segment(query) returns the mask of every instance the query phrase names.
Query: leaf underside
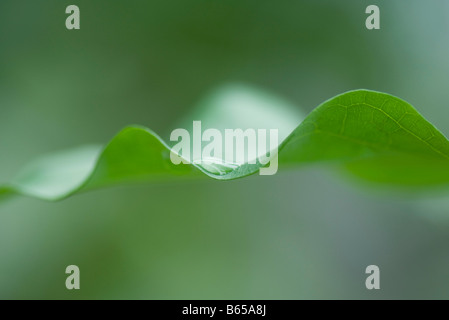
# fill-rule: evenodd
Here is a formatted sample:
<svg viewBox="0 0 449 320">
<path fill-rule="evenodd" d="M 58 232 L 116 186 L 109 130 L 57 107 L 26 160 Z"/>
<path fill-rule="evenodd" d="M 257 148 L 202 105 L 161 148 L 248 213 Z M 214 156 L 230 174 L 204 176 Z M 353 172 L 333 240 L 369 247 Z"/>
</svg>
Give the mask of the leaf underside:
<svg viewBox="0 0 449 320">
<path fill-rule="evenodd" d="M 422 186 L 443 185 L 449 183 L 449 142 L 444 135 L 415 110 L 409 103 L 388 94 L 366 90 L 356 90 L 339 95 L 325 102 L 313 110 L 279 145 L 278 156 L 280 169 L 317 162 L 332 163 L 365 180 L 392 185 L 405 186 Z M 106 147 L 96 146 L 88 146 L 44 157 L 34 162 L 20 173 L 14 180 L 0 188 L 0 199 L 16 194 L 20 194 L 47 200 L 59 200 L 82 191 L 126 182 L 167 180 L 167 178 L 179 179 L 180 176 L 196 178 L 207 176 L 219 180 L 230 180 L 244 177 L 258 172 L 262 164 L 244 164 L 221 175 L 214 174 L 199 165 L 193 164 L 174 165 L 170 159 L 170 148 L 161 138 L 149 129 L 138 126 L 131 126 L 124 129 L 114 137 Z"/>
</svg>

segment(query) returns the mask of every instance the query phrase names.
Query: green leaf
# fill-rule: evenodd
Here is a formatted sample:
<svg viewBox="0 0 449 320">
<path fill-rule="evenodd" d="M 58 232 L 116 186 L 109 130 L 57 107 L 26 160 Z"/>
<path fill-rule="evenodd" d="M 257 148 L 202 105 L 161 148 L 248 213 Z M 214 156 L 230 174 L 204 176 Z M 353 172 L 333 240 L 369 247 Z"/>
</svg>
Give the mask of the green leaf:
<svg viewBox="0 0 449 320">
<path fill-rule="evenodd" d="M 293 164 L 323 161 L 333 161 L 337 162 L 354 174 L 369 181 L 400 185 L 415 185 L 419 186 L 435 184 L 445 184 L 449 182 L 449 142 L 445 136 L 422 116 L 408 103 L 396 97 L 383 93 L 366 90 L 357 90 L 340 95 L 327 101 L 315 109 L 282 144 L 281 164 Z"/>
<path fill-rule="evenodd" d="M 214 128 L 224 132 L 226 128 L 257 129 L 266 129 L 275 128 L 279 130 L 279 139 L 281 143 L 303 120 L 305 116 L 298 108 L 287 101 L 256 88 L 236 83 L 224 86 L 214 91 L 199 102 L 195 109 L 186 116 L 176 127 L 179 128 L 185 128 L 191 132 L 193 120 L 201 120 L 203 128 Z"/>
<path fill-rule="evenodd" d="M 222 124 L 216 123 L 219 128 L 235 128 L 235 122 L 242 128 L 244 120 L 254 128 L 281 128 L 283 140 L 278 151 L 280 170 L 289 167 L 319 162 L 338 165 L 355 175 L 369 181 L 406 186 L 425 186 L 449 183 L 449 142 L 442 133 L 424 118 L 407 102 L 387 94 L 366 90 L 351 91 L 328 100 L 314 110 L 301 122 L 302 116 L 287 102 L 272 98 L 259 91 L 235 85 L 212 95 L 201 104 L 200 111 L 194 118 L 209 119 L 208 128 L 217 118 Z M 10 183 L 0 189 L 0 197 L 12 194 L 22 194 L 48 200 L 59 200 L 81 191 L 132 181 L 155 181 L 171 179 L 210 177 L 219 180 L 230 180 L 256 173 L 261 168 L 261 163 L 230 166 L 218 159 L 196 164 L 186 164 L 174 165 L 170 160 L 170 147 L 151 130 L 138 126 L 124 128 L 104 149 L 97 146 L 89 146 L 44 157 L 34 162 L 26 168 Z M 295 130 L 291 121 L 299 123 Z"/>
</svg>

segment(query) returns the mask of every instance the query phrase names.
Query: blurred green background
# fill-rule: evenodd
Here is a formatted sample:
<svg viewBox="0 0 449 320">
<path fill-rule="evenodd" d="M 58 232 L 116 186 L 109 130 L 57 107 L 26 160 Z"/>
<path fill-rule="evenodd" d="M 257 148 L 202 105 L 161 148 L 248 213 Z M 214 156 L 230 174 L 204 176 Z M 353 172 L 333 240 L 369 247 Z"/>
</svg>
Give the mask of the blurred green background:
<svg viewBox="0 0 449 320">
<path fill-rule="evenodd" d="M 68 0 L 2 0 L 0 4 L 0 182 L 7 182 L 31 159 L 44 153 L 88 143 L 106 143 L 122 126 L 141 123 L 166 137 L 178 121 L 209 91 L 228 82 L 246 83 L 275 94 L 308 111 L 330 97 L 351 89 L 366 88 L 394 94 L 408 101 L 445 133 L 449 133 L 449 89 L 449 1 L 368 1 L 160 0 L 142 1 Z M 449 298 L 449 189 L 422 193 L 394 192 L 357 184 L 325 168 L 317 166 L 295 171 L 282 170 L 274 176 L 255 176 L 226 183 L 208 179 L 115 187 L 80 195 L 61 202 L 51 203 L 23 197 L 0 203 L 0 299 L 75 298 L 177 299 Z M 65 287 L 65 268 L 73 263 L 81 268 L 81 291 L 68 291 Z M 381 30 L 369 31 L 365 28 L 365 8 L 374 3 L 381 9 Z M 365 268 L 372 263 L 381 269 L 381 290 L 369 291 L 365 288 Z M 81 31 L 67 31 L 65 8 L 74 3 L 81 9 Z"/>
</svg>

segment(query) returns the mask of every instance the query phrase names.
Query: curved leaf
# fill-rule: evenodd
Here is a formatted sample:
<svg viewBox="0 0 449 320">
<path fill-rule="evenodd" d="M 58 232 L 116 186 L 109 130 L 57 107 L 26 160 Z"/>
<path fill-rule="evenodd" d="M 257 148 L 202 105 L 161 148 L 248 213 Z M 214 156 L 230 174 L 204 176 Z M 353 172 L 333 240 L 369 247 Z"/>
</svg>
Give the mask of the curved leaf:
<svg viewBox="0 0 449 320">
<path fill-rule="evenodd" d="M 280 144 L 278 153 L 280 170 L 284 167 L 317 162 L 330 162 L 338 164 L 352 173 L 369 181 L 401 185 L 426 185 L 445 184 L 449 182 L 449 142 L 442 133 L 424 118 L 407 102 L 387 94 L 366 90 L 356 90 L 339 95 L 323 103 L 309 114 Z M 97 146 L 90 146 L 41 158 L 26 168 L 10 183 L 0 189 L 0 197 L 12 194 L 22 194 L 48 200 L 56 200 L 64 198 L 81 191 L 131 181 L 151 181 L 181 176 L 190 177 L 208 176 L 218 180 L 231 180 L 256 173 L 262 164 L 246 164 L 221 171 L 221 163 L 175 165 L 170 160 L 170 149 L 160 137 L 150 130 L 140 126 L 132 126 L 124 129 L 103 149 Z"/>
</svg>

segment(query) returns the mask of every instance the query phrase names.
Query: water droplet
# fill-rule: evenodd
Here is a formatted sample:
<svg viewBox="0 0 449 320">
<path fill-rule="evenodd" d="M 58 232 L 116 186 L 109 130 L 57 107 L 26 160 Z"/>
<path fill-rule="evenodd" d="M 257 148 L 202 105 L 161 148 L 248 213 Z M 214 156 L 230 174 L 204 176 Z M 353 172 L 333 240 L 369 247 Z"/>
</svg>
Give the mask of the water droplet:
<svg viewBox="0 0 449 320">
<path fill-rule="evenodd" d="M 221 159 L 217 158 L 202 158 L 204 159 L 194 160 L 193 162 L 194 164 L 199 166 L 206 171 L 212 174 L 222 176 L 227 174 L 238 168 L 239 166 L 238 164 L 226 162 Z"/>
</svg>

